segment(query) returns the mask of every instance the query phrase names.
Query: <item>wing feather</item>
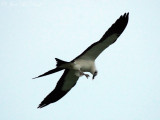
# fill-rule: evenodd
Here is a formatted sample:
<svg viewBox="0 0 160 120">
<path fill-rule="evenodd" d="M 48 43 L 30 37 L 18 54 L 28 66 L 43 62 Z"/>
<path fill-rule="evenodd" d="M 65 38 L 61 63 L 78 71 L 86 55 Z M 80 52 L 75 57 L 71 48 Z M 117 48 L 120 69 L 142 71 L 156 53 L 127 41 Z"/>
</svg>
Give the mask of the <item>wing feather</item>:
<svg viewBox="0 0 160 120">
<path fill-rule="evenodd" d="M 72 61 L 76 60 L 77 59 L 95 60 L 99 55 L 102 51 L 112 44 L 114 43 L 124 30 L 126 27 L 128 22 L 129 14 L 128 12 L 127 14 L 125 13 L 124 15 L 120 16 L 120 18 L 113 24 L 112 25 L 106 32 L 99 41 L 98 41 L 94 43 L 89 47 L 82 53 L 74 59 Z"/>
<path fill-rule="evenodd" d="M 68 91 L 70 91 L 72 87 L 74 87 L 79 77 L 78 78 L 75 74 L 75 71 L 73 70 L 65 70 L 63 74 L 57 84 L 55 88 L 50 94 L 45 97 L 47 98 L 43 98 L 45 99 L 39 104 L 38 108 L 41 108 L 46 106 L 51 103 L 53 103 L 57 101 L 63 97 L 64 95 L 68 93 Z"/>
</svg>

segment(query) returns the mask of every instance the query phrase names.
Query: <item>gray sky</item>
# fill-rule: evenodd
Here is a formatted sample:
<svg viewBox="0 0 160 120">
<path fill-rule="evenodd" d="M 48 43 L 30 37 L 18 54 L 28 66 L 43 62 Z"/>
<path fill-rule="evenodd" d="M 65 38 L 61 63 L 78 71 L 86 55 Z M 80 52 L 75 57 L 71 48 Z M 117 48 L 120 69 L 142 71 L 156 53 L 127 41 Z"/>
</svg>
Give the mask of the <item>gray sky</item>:
<svg viewBox="0 0 160 120">
<path fill-rule="evenodd" d="M 4 120 L 83 120 L 150 120 L 160 120 L 160 93 L 159 95 L 160 87 L 160 42 L 159 38 L 160 30 L 160 13 L 160 1 L 156 0 L 100 0 L 53 0 L 55 1 L 47 0 L 27 0 L 0 0 L 0 56 L 1 62 L 0 66 L 1 70 L 0 74 L 1 78 L 0 83 L 0 119 Z M 98 71 L 98 75 L 94 81 L 81 77 L 75 87 L 64 97 L 61 100 L 42 109 L 37 109 L 38 104 L 52 91 L 63 72 L 61 72 L 45 77 L 33 80 L 32 78 L 55 67 L 55 57 L 68 61 L 70 61 L 82 52 L 90 45 L 100 39 L 107 29 L 125 12 L 130 13 L 128 26 L 116 42 L 101 54 L 96 61 Z"/>
</svg>

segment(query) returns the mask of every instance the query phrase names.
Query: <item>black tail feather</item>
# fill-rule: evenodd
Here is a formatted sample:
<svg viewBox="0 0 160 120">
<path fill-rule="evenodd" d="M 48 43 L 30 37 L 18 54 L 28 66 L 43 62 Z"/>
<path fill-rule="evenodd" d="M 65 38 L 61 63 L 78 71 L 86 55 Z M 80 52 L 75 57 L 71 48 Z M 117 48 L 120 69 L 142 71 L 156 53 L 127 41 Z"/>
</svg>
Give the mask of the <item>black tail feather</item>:
<svg viewBox="0 0 160 120">
<path fill-rule="evenodd" d="M 68 62 L 61 60 L 57 58 L 54 59 L 57 61 L 56 67 L 57 65 L 57 67 L 62 65 L 63 64 L 68 63 Z"/>
<path fill-rule="evenodd" d="M 38 76 L 39 77 L 31 78 L 34 79 L 48 75 L 49 75 L 56 72 L 63 70 L 62 68 L 57 68 L 50 70 L 47 72 L 43 74 Z"/>
</svg>

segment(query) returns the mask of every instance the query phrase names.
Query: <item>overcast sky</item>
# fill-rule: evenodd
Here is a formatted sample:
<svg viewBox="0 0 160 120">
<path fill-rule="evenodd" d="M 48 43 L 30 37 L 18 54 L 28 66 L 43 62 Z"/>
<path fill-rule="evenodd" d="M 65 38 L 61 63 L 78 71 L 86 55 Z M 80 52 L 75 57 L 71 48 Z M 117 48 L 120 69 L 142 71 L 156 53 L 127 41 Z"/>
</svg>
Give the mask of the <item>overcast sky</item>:
<svg viewBox="0 0 160 120">
<path fill-rule="evenodd" d="M 34 0 L 0 0 L 0 69 L 0 118 L 2 120 L 160 120 L 160 46 L 160 12 L 160 1 L 156 0 L 76 0 Z M 37 109 L 38 104 L 53 90 L 63 71 L 49 76 L 33 80 L 32 78 L 54 68 L 56 63 L 54 58 L 59 58 L 63 60 L 70 61 L 86 49 L 91 44 L 99 40 L 109 27 L 125 12 L 130 12 L 129 21 L 127 27 L 117 41 L 100 55 L 96 61 L 96 65 L 98 70 L 98 75 L 93 82 L 91 78 L 81 77 L 74 88 L 64 97 L 57 102 L 41 109 Z"/>
</svg>

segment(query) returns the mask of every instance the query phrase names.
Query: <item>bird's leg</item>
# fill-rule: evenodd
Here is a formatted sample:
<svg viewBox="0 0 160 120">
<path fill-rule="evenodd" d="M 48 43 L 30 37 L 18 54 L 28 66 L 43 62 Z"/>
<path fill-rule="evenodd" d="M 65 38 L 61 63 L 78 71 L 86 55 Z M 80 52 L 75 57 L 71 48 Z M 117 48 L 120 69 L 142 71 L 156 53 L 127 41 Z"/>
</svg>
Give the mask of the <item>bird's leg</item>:
<svg viewBox="0 0 160 120">
<path fill-rule="evenodd" d="M 84 73 L 84 74 L 88 80 L 89 75 Z"/>
<path fill-rule="evenodd" d="M 89 75 L 84 73 L 85 72 L 79 71 L 80 73 L 80 75 L 85 75 L 88 80 Z"/>
</svg>

